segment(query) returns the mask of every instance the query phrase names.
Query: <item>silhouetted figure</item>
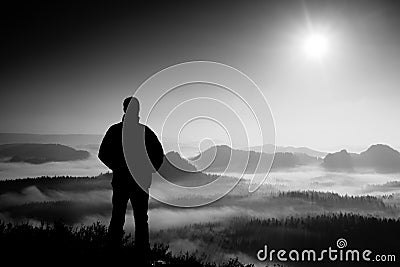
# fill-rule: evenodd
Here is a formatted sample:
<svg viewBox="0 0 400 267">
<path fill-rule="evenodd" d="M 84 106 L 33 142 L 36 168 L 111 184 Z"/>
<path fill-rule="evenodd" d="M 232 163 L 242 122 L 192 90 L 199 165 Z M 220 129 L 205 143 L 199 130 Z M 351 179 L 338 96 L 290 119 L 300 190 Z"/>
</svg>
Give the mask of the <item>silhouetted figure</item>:
<svg viewBox="0 0 400 267">
<path fill-rule="evenodd" d="M 112 203 L 113 207 L 109 230 L 110 244 L 114 250 L 120 248 L 123 235 L 123 228 L 125 221 L 125 216 L 128 200 L 131 201 L 135 223 L 135 244 L 137 255 L 140 255 L 141 260 L 148 261 L 149 249 L 148 208 L 149 194 L 140 187 L 132 176 L 128 168 L 123 151 L 122 136 L 122 129 L 125 116 L 124 114 L 122 121 L 111 126 L 108 130 L 101 144 L 99 152 L 99 159 L 113 171 L 112 187 L 113 189 Z M 123 110 L 125 114 L 129 105 L 131 105 L 137 115 L 137 121 L 135 121 L 134 130 L 134 158 L 138 160 L 137 170 L 133 170 L 136 178 L 140 178 L 149 188 L 151 184 L 151 176 L 153 171 L 159 169 L 163 161 L 164 153 L 161 145 L 157 137 L 152 130 L 148 127 L 139 123 L 139 103 L 136 98 L 128 97 L 123 101 Z M 141 168 L 141 161 L 149 157 L 154 169 L 145 168 Z M 143 143 L 143 135 L 146 139 Z"/>
</svg>

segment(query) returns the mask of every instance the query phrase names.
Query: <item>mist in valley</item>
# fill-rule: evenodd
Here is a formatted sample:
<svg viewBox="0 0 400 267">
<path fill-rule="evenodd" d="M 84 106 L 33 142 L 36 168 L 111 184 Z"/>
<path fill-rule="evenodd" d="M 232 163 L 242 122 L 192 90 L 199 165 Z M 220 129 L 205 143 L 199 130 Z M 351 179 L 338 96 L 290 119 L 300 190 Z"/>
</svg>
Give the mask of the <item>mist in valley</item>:
<svg viewBox="0 0 400 267">
<path fill-rule="evenodd" d="M 209 261 L 222 262 L 234 256 L 245 262 L 250 262 L 262 267 L 253 254 L 242 242 L 234 249 L 227 243 L 227 239 L 239 238 L 247 225 L 255 220 L 266 221 L 277 220 L 276 225 L 281 233 L 303 235 L 302 231 L 293 226 L 296 230 L 290 230 L 284 221 L 291 217 L 297 220 L 318 216 L 337 216 L 334 214 L 348 214 L 385 219 L 397 219 L 400 215 L 400 173 L 378 173 L 371 171 L 331 171 L 317 164 L 313 164 L 291 168 L 273 169 L 268 174 L 210 173 L 206 174 L 220 176 L 218 185 L 210 190 L 201 191 L 196 195 L 180 192 L 170 193 L 165 197 L 190 203 L 194 198 L 211 199 L 224 187 L 230 187 L 240 180 L 230 193 L 217 201 L 201 208 L 176 208 L 151 199 L 149 205 L 149 221 L 151 232 L 151 242 L 167 243 L 171 252 L 175 254 L 188 251 L 200 255 L 204 253 Z M 0 189 L 0 220 L 7 222 L 28 222 L 35 225 L 46 223 L 62 222 L 77 227 L 98 222 L 108 226 L 111 214 L 111 175 L 97 158 L 97 148 L 93 146 L 79 147 L 90 151 L 91 156 L 86 160 L 40 164 L 16 163 L 0 163 Z M 125 228 L 127 234 L 134 234 L 134 226 L 132 208 L 128 205 Z M 255 174 L 258 181 L 267 178 L 255 193 L 248 193 L 249 183 Z M 248 238 L 255 253 L 259 243 L 254 236 Z M 279 242 L 269 232 L 262 236 L 267 241 Z M 153 192 L 163 192 L 162 184 L 155 183 L 152 187 Z M 190 179 L 191 173 L 187 178 L 181 176 L 180 180 Z M 12 177 L 13 181 L 3 181 Z M 234 232 L 236 237 L 231 236 Z"/>
</svg>

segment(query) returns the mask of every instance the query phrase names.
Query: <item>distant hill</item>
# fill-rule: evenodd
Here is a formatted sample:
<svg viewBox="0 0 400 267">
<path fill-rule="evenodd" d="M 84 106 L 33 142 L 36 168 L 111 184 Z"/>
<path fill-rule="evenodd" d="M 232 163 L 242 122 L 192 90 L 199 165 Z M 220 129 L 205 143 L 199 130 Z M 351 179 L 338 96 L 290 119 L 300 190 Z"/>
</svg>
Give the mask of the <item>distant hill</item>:
<svg viewBox="0 0 400 267">
<path fill-rule="evenodd" d="M 327 168 L 333 170 L 352 170 L 355 168 L 371 169 L 377 172 L 384 173 L 391 173 L 400 172 L 400 153 L 396 150 L 387 145 L 381 144 L 377 144 L 371 146 L 365 151 L 359 154 L 353 153 L 348 153 L 345 149 L 339 152 L 333 153 L 328 154 L 324 159 L 322 165 Z"/>
<path fill-rule="evenodd" d="M 385 173 L 386 172 L 390 173 L 391 172 L 400 172 L 400 153 L 396 150 L 387 145 L 381 144 L 373 145 L 366 150 L 355 157 L 355 162 L 358 167 L 374 168 L 376 171 Z"/>
<path fill-rule="evenodd" d="M 181 176 L 190 173 L 198 172 L 195 166 L 189 163 L 189 161 L 181 157 L 179 153 L 177 152 L 171 151 L 166 154 L 162 165 L 160 168 L 159 172 L 166 176 Z"/>
<path fill-rule="evenodd" d="M 276 146 L 276 150 L 275 152 L 287 153 L 300 154 L 305 154 L 313 157 L 317 157 L 321 158 L 325 157 L 328 153 L 315 150 L 305 147 L 301 147 L 285 146 L 287 147 L 281 146 Z M 270 144 L 265 144 L 267 145 L 259 146 L 254 146 L 249 148 L 249 150 L 257 152 L 261 152 L 261 148 L 263 153 L 273 153 L 274 151 L 274 145 Z"/>
<path fill-rule="evenodd" d="M 4 144 L 0 146 L 0 157 L 3 161 L 10 162 L 24 162 L 34 164 L 40 164 L 50 162 L 59 162 L 81 160 L 86 159 L 90 156 L 89 152 L 82 150 L 77 150 L 67 146 L 58 144 Z"/>
<path fill-rule="evenodd" d="M 319 164 L 322 162 L 322 158 L 321 157 L 317 157 L 311 156 L 305 153 L 292 153 L 295 155 L 296 161 L 296 165 L 306 165 L 315 164 Z"/>
<path fill-rule="evenodd" d="M 198 171 L 195 166 L 191 164 L 188 160 L 182 158 L 178 152 L 171 151 L 167 153 L 161 166 L 159 172 L 163 178 L 173 183 L 183 186 L 199 186 L 204 185 L 212 181 L 217 178 L 211 175 L 204 174 Z"/>
<path fill-rule="evenodd" d="M 286 152 L 281 152 L 275 153 L 275 157 L 272 153 L 263 153 L 252 151 L 233 149 L 226 145 L 219 145 L 211 147 L 200 154 L 192 158 L 191 159 L 198 169 L 203 169 L 207 172 L 219 172 L 223 171 L 230 172 L 260 173 L 268 172 L 272 161 L 272 169 L 276 169 L 293 168 L 300 165 L 304 165 L 316 163 L 319 163 L 319 159 L 305 154 L 297 154 Z"/>
<path fill-rule="evenodd" d="M 100 144 L 103 136 L 94 134 L 34 134 L 12 133 L 0 133 L 0 144 L 21 143 L 27 143 L 50 144 L 60 144 L 73 146 L 93 144 Z"/>
<path fill-rule="evenodd" d="M 344 149 L 339 152 L 333 153 L 329 153 L 324 159 L 322 165 L 326 168 L 330 170 L 345 171 L 350 171 L 354 170 L 354 162 L 352 156 Z"/>
</svg>

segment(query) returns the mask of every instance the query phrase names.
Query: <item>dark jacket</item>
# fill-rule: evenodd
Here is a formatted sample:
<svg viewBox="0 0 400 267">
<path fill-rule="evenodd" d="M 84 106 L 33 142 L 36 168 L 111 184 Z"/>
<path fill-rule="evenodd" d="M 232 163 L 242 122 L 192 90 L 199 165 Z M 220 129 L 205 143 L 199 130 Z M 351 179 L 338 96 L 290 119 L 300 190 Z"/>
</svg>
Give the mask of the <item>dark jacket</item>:
<svg viewBox="0 0 400 267">
<path fill-rule="evenodd" d="M 100 147 L 98 157 L 106 166 L 114 172 L 112 184 L 115 185 L 122 185 L 133 182 L 133 178 L 131 176 L 127 165 L 125 159 L 122 142 L 122 129 L 123 123 L 122 121 L 111 126 L 104 137 Z M 145 145 L 148 156 L 155 170 L 159 169 L 163 161 L 164 155 L 163 148 L 154 132 L 147 126 L 140 124 L 138 125 L 145 128 Z"/>
</svg>

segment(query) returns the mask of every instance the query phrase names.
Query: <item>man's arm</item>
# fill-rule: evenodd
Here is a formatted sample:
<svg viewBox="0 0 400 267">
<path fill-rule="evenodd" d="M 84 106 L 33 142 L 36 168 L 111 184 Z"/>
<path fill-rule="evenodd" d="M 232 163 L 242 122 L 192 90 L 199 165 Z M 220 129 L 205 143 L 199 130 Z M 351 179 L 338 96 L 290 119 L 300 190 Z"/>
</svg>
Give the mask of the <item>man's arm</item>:
<svg viewBox="0 0 400 267">
<path fill-rule="evenodd" d="M 162 164 L 164 159 L 164 152 L 162 146 L 154 132 L 149 128 L 147 126 L 145 135 L 146 141 L 145 139 L 146 145 L 146 149 L 149 156 L 152 164 L 154 168 L 158 171 Z"/>
<path fill-rule="evenodd" d="M 114 158 L 113 151 L 113 130 L 111 126 L 106 133 L 103 139 L 99 150 L 98 157 L 109 169 L 113 170 L 114 169 L 113 162 L 114 164 L 113 156 Z"/>
</svg>

